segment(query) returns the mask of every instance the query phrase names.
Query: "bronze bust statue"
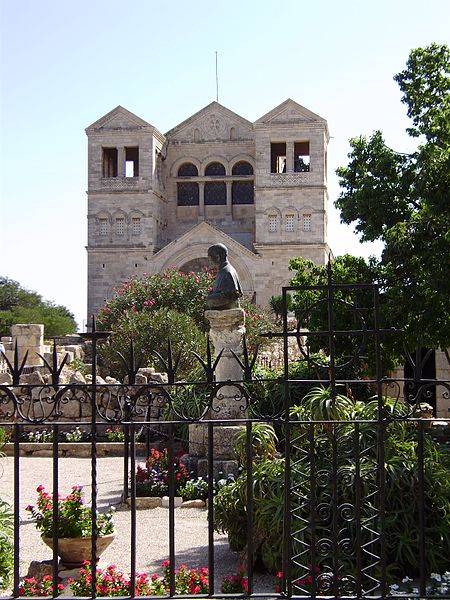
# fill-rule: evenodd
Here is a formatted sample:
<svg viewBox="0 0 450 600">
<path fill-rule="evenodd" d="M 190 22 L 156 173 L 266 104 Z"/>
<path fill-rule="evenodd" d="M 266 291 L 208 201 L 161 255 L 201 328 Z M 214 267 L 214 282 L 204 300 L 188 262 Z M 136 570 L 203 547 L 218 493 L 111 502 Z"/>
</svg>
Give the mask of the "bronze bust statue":
<svg viewBox="0 0 450 600">
<path fill-rule="evenodd" d="M 224 244 L 219 243 L 208 248 L 208 256 L 210 260 L 218 269 L 213 289 L 206 297 L 206 304 L 208 309 L 218 310 L 222 310 L 239 307 L 239 298 L 243 295 L 238 275 L 233 266 L 227 260 L 228 250 Z"/>
</svg>

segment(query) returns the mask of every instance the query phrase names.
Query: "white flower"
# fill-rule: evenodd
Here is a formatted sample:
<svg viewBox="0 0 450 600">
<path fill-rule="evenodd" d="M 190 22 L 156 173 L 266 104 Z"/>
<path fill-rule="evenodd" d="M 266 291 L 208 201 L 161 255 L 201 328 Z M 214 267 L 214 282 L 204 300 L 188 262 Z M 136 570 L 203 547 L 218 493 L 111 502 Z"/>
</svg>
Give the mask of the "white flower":
<svg viewBox="0 0 450 600">
<path fill-rule="evenodd" d="M 443 579 L 446 581 L 450 581 L 450 571 L 445 571 L 443 575 Z"/>
<path fill-rule="evenodd" d="M 412 592 L 414 595 L 418 595 L 419 593 L 419 589 L 417 588 L 413 588 Z"/>
<path fill-rule="evenodd" d="M 407 583 L 412 581 L 412 579 L 407 576 L 402 579 L 402 583 Z"/>
<path fill-rule="evenodd" d="M 395 591 L 399 589 L 399 585 L 397 584 L 393 584 L 390 586 L 390 590 L 393 591 Z"/>
<path fill-rule="evenodd" d="M 436 581 L 441 582 L 442 580 L 442 578 L 440 574 L 435 573 L 431 573 L 430 578 L 430 579 L 434 579 Z"/>
</svg>

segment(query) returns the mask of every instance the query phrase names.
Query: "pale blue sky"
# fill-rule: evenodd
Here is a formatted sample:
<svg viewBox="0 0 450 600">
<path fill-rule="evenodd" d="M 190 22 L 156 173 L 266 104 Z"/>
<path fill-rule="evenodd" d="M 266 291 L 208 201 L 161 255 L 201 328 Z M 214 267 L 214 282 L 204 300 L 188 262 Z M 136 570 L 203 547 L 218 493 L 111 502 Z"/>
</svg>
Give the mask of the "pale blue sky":
<svg viewBox="0 0 450 600">
<path fill-rule="evenodd" d="M 86 310 L 86 214 L 87 140 L 83 129 L 119 104 L 156 126 L 163 133 L 215 99 L 215 50 L 219 55 L 219 102 L 252 122 L 289 97 L 327 119 L 330 131 L 329 162 L 330 206 L 339 192 L 334 168 L 347 163 L 348 138 L 382 128 L 389 146 L 404 152 L 413 148 L 404 131 L 408 122 L 393 75 L 404 68 L 410 49 L 433 42 L 450 44 L 450 2 L 446 0 L 379 0 L 375 2 L 360 0 L 288 0 L 284 2 L 244 0 L 223 2 L 174 0 L 170 1 L 136 0 L 129 2 L 111 0 L 1 0 L 1 163 L 0 272 L 74 312 L 81 326 Z M 330 242 L 335 255 L 346 251 L 365 256 L 378 249 L 359 245 L 350 228 L 340 225 L 338 214 L 333 209 L 330 221 Z"/>
</svg>

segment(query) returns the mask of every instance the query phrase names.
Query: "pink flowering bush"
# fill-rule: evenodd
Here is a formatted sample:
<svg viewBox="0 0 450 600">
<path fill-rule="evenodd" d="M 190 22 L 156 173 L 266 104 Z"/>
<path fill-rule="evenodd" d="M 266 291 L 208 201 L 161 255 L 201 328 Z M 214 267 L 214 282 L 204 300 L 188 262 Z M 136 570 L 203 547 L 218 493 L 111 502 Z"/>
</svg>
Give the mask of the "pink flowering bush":
<svg viewBox="0 0 450 600">
<path fill-rule="evenodd" d="M 92 536 L 92 510 L 85 505 L 81 486 L 73 486 L 70 494 L 66 497 L 58 496 L 58 529 L 57 533 L 59 538 L 75 538 Z M 53 537 L 53 509 L 54 495 L 45 491 L 44 486 L 40 485 L 37 489 L 38 495 L 37 506 L 30 505 L 25 508 L 31 513 L 36 523 L 37 529 L 42 531 L 43 537 Z M 111 510 L 104 513 L 97 512 L 97 535 L 102 536 L 113 533 L 114 529 L 112 514 Z"/>
<path fill-rule="evenodd" d="M 163 575 L 136 574 L 134 595 L 131 591 L 131 583 L 129 575 L 125 574 L 115 565 L 111 565 L 105 569 L 97 569 L 95 583 L 96 595 L 100 597 L 123 596 L 163 596 L 170 592 L 170 563 L 166 560 L 163 564 Z M 187 595 L 207 594 L 209 589 L 208 568 L 190 569 L 183 565 L 174 572 L 175 588 L 175 593 Z M 93 574 L 92 576 L 91 563 L 87 560 L 78 578 L 67 581 L 74 596 L 91 596 Z"/>
<path fill-rule="evenodd" d="M 193 272 L 187 274 L 174 270 L 169 270 L 162 273 L 133 277 L 116 290 L 116 297 L 108 302 L 99 312 L 97 323 L 100 329 L 110 329 L 113 333 L 107 344 L 103 345 L 100 352 L 104 367 L 115 376 L 125 375 L 125 367 L 116 352 L 128 356 L 132 337 L 136 351 L 143 353 L 142 366 L 154 366 L 157 370 L 162 368 L 160 361 L 154 356 L 153 351 L 158 351 L 167 361 L 167 344 L 170 337 L 174 355 L 180 353 L 181 357 L 177 374 L 179 378 L 186 378 L 190 372 L 198 363 L 192 354 L 192 350 L 204 355 L 206 347 L 206 333 L 210 326 L 204 315 L 205 307 L 205 297 L 212 288 L 215 276 L 211 271 Z M 267 343 L 266 339 L 257 337 L 271 328 L 271 321 L 263 310 L 245 298 L 241 298 L 241 305 L 245 312 L 245 321 L 247 342 L 250 350 L 255 350 L 257 343 Z"/>
<path fill-rule="evenodd" d="M 212 271 L 192 272 L 187 274 L 170 268 L 164 272 L 140 277 L 133 277 L 119 288 L 115 288 L 116 297 L 108 302 L 99 313 L 98 324 L 105 329 L 114 329 L 117 322 L 121 319 L 123 315 L 132 312 L 154 312 L 162 308 L 170 309 L 190 316 L 200 330 L 207 331 L 208 324 L 204 317 L 204 298 L 212 288 L 215 276 Z"/>
<path fill-rule="evenodd" d="M 237 574 L 232 576 L 225 576 L 222 581 L 221 592 L 229 594 L 236 593 L 240 594 L 244 593 L 248 593 L 248 579 L 245 575 L 245 566 L 239 566 Z"/>
<path fill-rule="evenodd" d="M 27 577 L 22 580 L 19 586 L 19 596 L 25 596 L 40 597 L 53 595 L 53 580 L 51 575 L 44 575 L 40 580 L 33 577 Z M 64 588 L 63 584 L 57 583 L 57 589 L 60 593 Z"/>
</svg>

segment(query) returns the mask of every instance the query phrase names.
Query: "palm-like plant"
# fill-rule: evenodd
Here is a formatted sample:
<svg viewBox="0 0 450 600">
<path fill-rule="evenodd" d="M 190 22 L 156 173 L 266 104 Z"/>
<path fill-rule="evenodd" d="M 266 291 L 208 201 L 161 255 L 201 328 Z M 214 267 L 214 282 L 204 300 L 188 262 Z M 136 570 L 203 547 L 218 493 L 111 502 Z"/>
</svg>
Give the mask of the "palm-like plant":
<svg viewBox="0 0 450 600">
<path fill-rule="evenodd" d="M 278 439 L 273 426 L 268 423 L 262 422 L 257 422 L 252 424 L 251 433 L 251 441 L 253 458 L 262 458 L 270 460 L 275 456 Z M 241 465 L 246 465 L 246 459 L 247 435 L 247 429 L 243 428 L 235 434 L 233 442 L 233 448 Z"/>
<path fill-rule="evenodd" d="M 354 408 L 354 401 L 342 393 L 333 395 L 331 387 L 318 386 L 311 389 L 303 398 L 301 405 L 292 407 L 291 412 L 291 417 L 301 420 L 324 421 L 333 421 L 350 419 Z"/>
</svg>

